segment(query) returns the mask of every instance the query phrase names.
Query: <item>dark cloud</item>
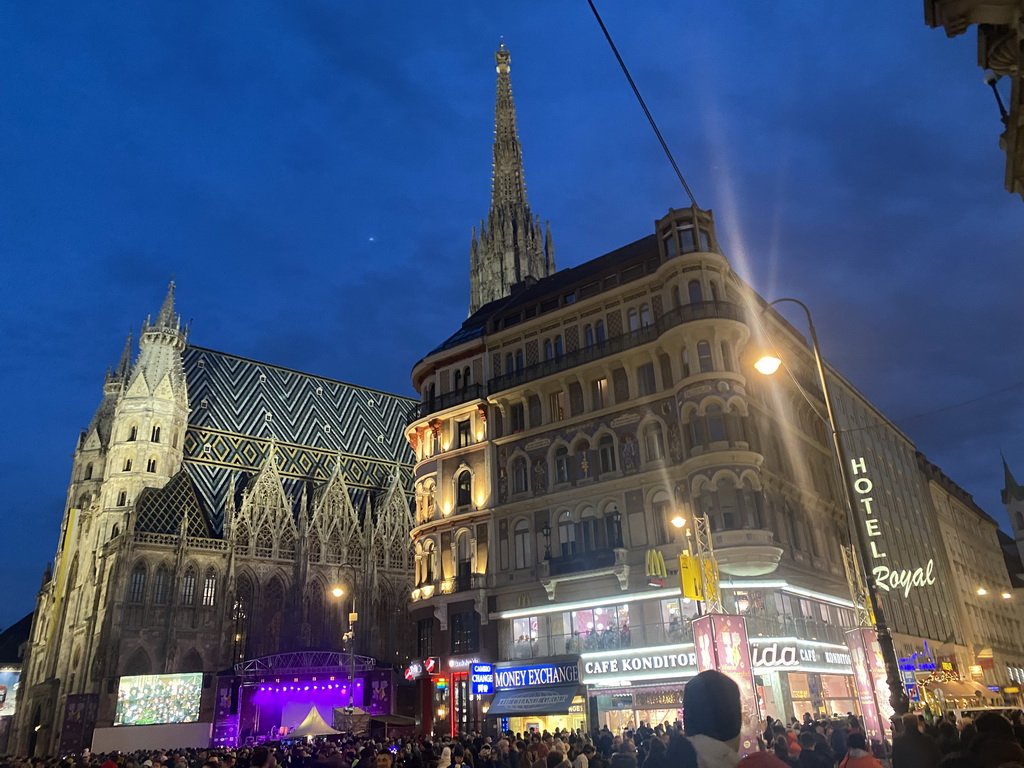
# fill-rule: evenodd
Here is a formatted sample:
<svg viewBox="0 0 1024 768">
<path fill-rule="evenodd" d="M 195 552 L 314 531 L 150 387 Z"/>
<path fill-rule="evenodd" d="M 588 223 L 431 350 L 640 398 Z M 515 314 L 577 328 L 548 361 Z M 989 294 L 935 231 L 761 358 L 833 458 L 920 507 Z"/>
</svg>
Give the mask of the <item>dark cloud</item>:
<svg viewBox="0 0 1024 768">
<path fill-rule="evenodd" d="M 552 226 L 559 266 L 572 266 L 648 234 L 655 218 L 688 203 L 585 4 L 529 0 L 505 6 L 459 0 L 441 5 L 230 2 L 130 6 L 105 14 L 43 0 L 0 7 L 0 68 L 5 74 L 0 143 L 0 239 L 6 278 L 0 282 L 1 384 L 18 401 L 8 414 L 0 470 L 11 481 L 4 531 L 19 545 L 0 565 L 0 579 L 11 586 L 0 626 L 30 609 L 44 562 L 53 554 L 74 438 L 100 400 L 103 371 L 117 360 L 125 332 L 156 310 L 172 274 L 196 343 L 406 394 L 411 365 L 458 327 L 466 315 L 469 231 L 487 212 L 494 85 L 493 51 L 501 34 L 510 46 L 531 205 Z M 973 32 L 953 40 L 925 26 L 919 6 L 875 1 L 855 7 L 791 2 L 751 9 L 739 3 L 682 11 L 678 3 L 661 0 L 642 4 L 602 3 L 606 21 L 702 206 L 711 207 L 736 269 L 768 297 L 800 296 L 813 307 L 827 356 L 987 510 L 1000 519 L 1001 448 L 1024 480 L 1021 392 L 1017 389 L 945 410 L 1024 378 L 1016 341 L 1024 223 L 1020 200 L 1003 192 L 998 115 L 975 63 Z"/>
</svg>

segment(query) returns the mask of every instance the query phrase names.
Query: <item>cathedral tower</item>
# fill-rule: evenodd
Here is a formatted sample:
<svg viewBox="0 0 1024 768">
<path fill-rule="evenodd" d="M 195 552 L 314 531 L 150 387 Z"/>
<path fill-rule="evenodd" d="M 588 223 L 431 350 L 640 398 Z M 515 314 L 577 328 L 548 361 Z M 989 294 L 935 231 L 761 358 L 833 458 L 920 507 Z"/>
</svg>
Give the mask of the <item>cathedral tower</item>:
<svg viewBox="0 0 1024 768">
<path fill-rule="evenodd" d="M 549 225 L 542 227 L 539 216 L 534 217 L 527 201 L 521 147 L 517 132 L 515 110 L 510 81 L 510 54 L 503 43 L 495 55 L 497 67 L 497 88 L 493 153 L 492 199 L 486 222 L 481 221 L 479 235 L 474 227 L 470 258 L 471 285 L 469 315 L 489 302 L 509 295 L 514 285 L 528 279 L 538 280 L 555 272 L 554 254 Z"/>
</svg>

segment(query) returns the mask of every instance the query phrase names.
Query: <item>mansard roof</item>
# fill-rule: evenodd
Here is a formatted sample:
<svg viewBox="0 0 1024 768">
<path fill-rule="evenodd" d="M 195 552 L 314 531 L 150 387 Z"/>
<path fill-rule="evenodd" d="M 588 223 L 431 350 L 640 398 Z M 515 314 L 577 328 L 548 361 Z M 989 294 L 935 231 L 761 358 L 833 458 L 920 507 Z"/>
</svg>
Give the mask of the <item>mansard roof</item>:
<svg viewBox="0 0 1024 768">
<path fill-rule="evenodd" d="M 303 484 L 311 480 L 318 485 L 327 481 L 339 460 L 357 505 L 367 493 L 375 493 L 387 487 L 396 462 L 411 487 L 412 452 L 403 435 L 406 414 L 414 404 L 412 399 L 192 345 L 183 352 L 190 407 L 189 424 L 183 448 L 185 462 L 215 532 L 222 529 L 224 503 L 234 481 L 236 489 L 257 475 L 274 447 L 285 495 L 300 499 Z"/>
<path fill-rule="evenodd" d="M 484 305 L 466 320 L 460 329 L 429 353 L 427 357 L 501 329 L 504 318 L 516 315 L 527 307 L 539 303 L 548 298 L 557 298 L 571 289 L 588 285 L 611 275 L 622 273 L 630 267 L 649 264 L 650 268 L 640 272 L 636 277 L 657 269 L 660 264 L 657 236 L 652 234 L 574 267 L 561 270 L 543 279 L 522 283 L 514 287 L 511 295 Z M 616 284 L 621 284 L 636 278 L 623 275 Z M 601 292 L 606 288 L 603 284 L 594 292 Z"/>
</svg>

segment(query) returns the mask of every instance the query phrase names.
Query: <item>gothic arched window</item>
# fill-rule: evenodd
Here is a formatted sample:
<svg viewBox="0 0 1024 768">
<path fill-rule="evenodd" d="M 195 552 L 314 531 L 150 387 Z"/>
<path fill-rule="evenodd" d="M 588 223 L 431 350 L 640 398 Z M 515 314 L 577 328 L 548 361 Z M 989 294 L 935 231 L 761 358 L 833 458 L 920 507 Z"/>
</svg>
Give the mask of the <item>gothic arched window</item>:
<svg viewBox="0 0 1024 768">
<path fill-rule="evenodd" d="M 216 597 L 216 588 L 217 578 L 216 571 L 211 568 L 207 570 L 204 578 L 202 600 L 203 607 L 211 607 L 215 605 Z"/>
<path fill-rule="evenodd" d="M 163 605 L 167 604 L 170 593 L 170 575 L 166 566 L 162 564 L 157 568 L 154 576 L 153 591 L 153 603 L 157 605 Z"/>
<path fill-rule="evenodd" d="M 472 502 L 472 482 L 470 470 L 464 470 L 457 475 L 456 486 L 456 507 L 469 506 Z"/>
<path fill-rule="evenodd" d="M 270 528 L 264 525 L 257 534 L 256 541 L 255 555 L 258 557 L 271 557 L 273 552 L 273 540 Z"/>
<path fill-rule="evenodd" d="M 145 595 L 146 567 L 142 561 L 136 564 L 131 573 L 129 583 L 128 603 L 142 603 Z"/>
<path fill-rule="evenodd" d="M 161 431 L 161 427 L 158 425 L 153 425 L 151 432 L 151 442 L 156 443 L 160 442 Z"/>
<path fill-rule="evenodd" d="M 194 604 L 197 578 L 197 573 L 195 567 L 190 565 L 186 571 L 182 581 L 181 598 L 181 604 L 189 606 Z"/>
</svg>

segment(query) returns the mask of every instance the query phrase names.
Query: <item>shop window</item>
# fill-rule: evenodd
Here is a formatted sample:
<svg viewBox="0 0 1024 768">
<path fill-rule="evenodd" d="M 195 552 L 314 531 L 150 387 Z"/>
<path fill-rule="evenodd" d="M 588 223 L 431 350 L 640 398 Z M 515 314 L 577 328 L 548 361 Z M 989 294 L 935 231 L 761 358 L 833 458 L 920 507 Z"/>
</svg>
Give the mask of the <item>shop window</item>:
<svg viewBox="0 0 1024 768">
<path fill-rule="evenodd" d="M 600 439 L 598 443 L 600 470 L 602 474 L 615 472 L 617 469 L 614 440 L 611 435 L 605 434 Z"/>
<path fill-rule="evenodd" d="M 515 568 L 519 570 L 527 568 L 531 563 L 531 536 L 528 522 L 525 520 L 521 520 L 516 523 L 513 535 Z"/>
<path fill-rule="evenodd" d="M 525 493 L 528 489 L 528 464 L 525 457 L 520 456 L 513 459 L 512 468 L 513 493 Z"/>
<path fill-rule="evenodd" d="M 450 619 L 451 654 L 455 655 L 475 652 L 479 651 L 479 615 L 474 611 L 453 614 Z"/>
<path fill-rule="evenodd" d="M 570 458 L 568 448 L 563 445 L 556 449 L 554 458 L 555 470 L 555 484 L 561 484 L 568 483 L 572 479 Z"/>
<path fill-rule="evenodd" d="M 608 405 L 608 382 L 607 378 L 601 378 L 593 381 L 591 385 L 592 390 L 593 410 L 600 410 Z"/>
<path fill-rule="evenodd" d="M 657 392 L 654 363 L 646 363 L 637 368 L 638 387 L 640 396 L 646 396 L 654 394 Z"/>
<path fill-rule="evenodd" d="M 672 598 L 660 601 L 660 613 L 661 625 L 659 629 L 663 636 L 666 644 L 692 642 L 692 629 L 690 624 L 697 614 L 697 604 L 688 598 Z"/>
<path fill-rule="evenodd" d="M 470 423 L 469 419 L 465 419 L 457 422 L 457 448 L 465 448 L 470 446 L 471 442 Z"/>
<path fill-rule="evenodd" d="M 472 502 L 472 480 L 470 470 L 464 470 L 457 476 L 456 487 L 456 505 L 459 507 L 469 506 Z"/>
<path fill-rule="evenodd" d="M 569 633 L 566 639 L 566 653 L 579 653 L 632 647 L 632 642 L 629 609 L 629 604 L 623 604 L 563 613 L 563 626 L 568 627 Z"/>
</svg>

